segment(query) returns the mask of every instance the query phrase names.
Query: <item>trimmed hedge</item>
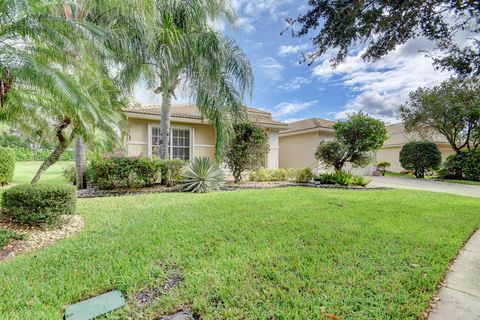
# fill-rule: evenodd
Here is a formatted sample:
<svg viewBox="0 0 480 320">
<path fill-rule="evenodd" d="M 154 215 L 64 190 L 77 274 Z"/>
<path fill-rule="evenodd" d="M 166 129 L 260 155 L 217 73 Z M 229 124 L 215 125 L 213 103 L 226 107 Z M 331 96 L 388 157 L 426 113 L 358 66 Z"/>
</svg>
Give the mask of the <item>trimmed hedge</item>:
<svg viewBox="0 0 480 320">
<path fill-rule="evenodd" d="M 285 169 L 281 168 L 277 169 L 268 169 L 262 167 L 257 170 L 251 171 L 249 175 L 249 180 L 252 181 L 264 182 L 273 181 L 287 181 L 291 180 L 302 183 L 309 182 L 313 178 L 313 174 L 310 168 L 291 168 Z"/>
<path fill-rule="evenodd" d="M 414 170 L 414 175 L 418 178 L 424 178 L 427 171 L 439 169 L 441 162 L 441 153 L 438 147 L 435 143 L 427 141 L 413 141 L 415 142 L 410 142 L 404 145 L 400 151 L 399 160 L 402 167 L 408 170 Z"/>
<path fill-rule="evenodd" d="M 58 224 L 60 221 L 60 216 L 74 214 L 76 203 L 76 194 L 74 186 L 43 184 L 26 184 L 13 187 L 4 191 L 2 195 L 2 213 L 14 221 L 17 222 L 30 225 L 47 225 Z"/>
<path fill-rule="evenodd" d="M 37 158 L 35 160 L 34 158 L 34 153 L 33 149 L 16 147 L 15 149 L 14 147 L 16 161 L 32 161 L 36 160 L 39 161 L 43 161 L 47 159 L 53 151 L 51 150 L 39 150 L 37 154 Z M 59 160 L 64 161 L 75 161 L 74 150 L 66 150 L 62 155 Z"/>
<path fill-rule="evenodd" d="M 0 148 L 0 185 L 2 186 L 7 184 L 11 182 L 13 178 L 13 176 L 15 165 L 15 153 L 13 149 L 11 148 Z"/>
<path fill-rule="evenodd" d="M 92 160 L 87 170 L 88 180 L 99 188 L 103 190 L 136 188 L 140 187 L 151 186 L 157 183 L 161 183 L 170 186 L 172 186 L 179 182 L 182 176 L 182 172 L 185 162 L 181 160 L 161 160 L 144 158 L 117 156 L 112 156 L 103 158 Z M 65 173 L 67 176 L 73 174 L 67 169 Z"/>
<path fill-rule="evenodd" d="M 441 178 L 448 179 L 456 179 L 463 180 L 480 181 L 480 150 L 467 150 L 457 154 L 453 154 L 447 157 L 438 173 Z"/>
</svg>

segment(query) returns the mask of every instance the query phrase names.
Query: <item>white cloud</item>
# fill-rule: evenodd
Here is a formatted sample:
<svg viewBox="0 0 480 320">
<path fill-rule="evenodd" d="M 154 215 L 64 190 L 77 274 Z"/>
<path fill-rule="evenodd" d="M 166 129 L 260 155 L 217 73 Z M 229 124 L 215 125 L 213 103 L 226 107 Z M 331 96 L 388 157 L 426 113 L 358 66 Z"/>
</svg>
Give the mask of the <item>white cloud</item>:
<svg viewBox="0 0 480 320">
<path fill-rule="evenodd" d="M 307 78 L 303 77 L 294 77 L 291 81 L 278 86 L 278 88 L 283 90 L 292 91 L 300 89 L 302 86 L 302 85 L 311 83 L 311 80 Z"/>
<path fill-rule="evenodd" d="M 237 26 L 246 32 L 251 33 L 255 31 L 253 24 L 255 20 L 265 17 L 265 16 L 273 20 L 276 20 L 280 17 L 285 17 L 289 14 L 281 9 L 284 6 L 293 2 L 295 0 L 231 0 L 230 3 L 231 7 L 236 11 L 238 18 Z"/>
<path fill-rule="evenodd" d="M 278 55 L 283 57 L 288 55 L 297 54 L 307 49 L 310 46 L 307 44 L 304 44 L 300 45 L 281 45 L 279 48 Z"/>
<path fill-rule="evenodd" d="M 136 84 L 130 103 L 132 104 L 139 103 L 142 105 L 159 105 L 163 102 L 160 94 L 155 94 L 152 89 L 148 89 L 144 81 L 140 81 L 140 82 Z M 191 101 L 189 97 L 185 86 L 179 86 L 175 91 L 176 99 L 174 96 L 171 103 L 190 103 Z"/>
<path fill-rule="evenodd" d="M 318 100 L 311 100 L 313 101 L 303 102 L 283 102 L 276 106 L 273 111 L 273 115 L 277 117 L 282 117 L 289 116 L 311 107 L 318 103 Z"/>
<path fill-rule="evenodd" d="M 260 60 L 259 66 L 262 71 L 264 76 L 269 79 L 273 81 L 277 81 L 282 79 L 282 74 L 281 74 L 284 68 L 285 67 L 281 64 L 275 59 L 271 57 L 269 57 Z"/>
<path fill-rule="evenodd" d="M 253 22 L 252 18 L 246 17 L 239 17 L 236 21 L 236 27 L 237 27 L 245 31 L 245 32 L 250 34 L 251 33 L 255 32 L 255 27 L 253 26 Z"/>
<path fill-rule="evenodd" d="M 331 69 L 328 57 L 313 69 L 313 75 L 326 81 L 335 76 L 340 79 L 341 83 L 357 95 L 344 105 L 344 109 L 335 115 L 336 119 L 343 118 L 349 113 L 363 111 L 389 122 L 395 121 L 399 105 L 407 100 L 409 93 L 419 87 L 432 87 L 449 77 L 452 73 L 435 70 L 432 65 L 432 60 L 418 50 L 431 50 L 433 45 L 425 39 L 420 38 L 408 41 L 405 45 L 398 46 L 394 51 L 375 63 L 362 61 L 361 56 L 364 51 L 360 51 L 355 55 L 349 57 L 335 69 Z"/>
</svg>

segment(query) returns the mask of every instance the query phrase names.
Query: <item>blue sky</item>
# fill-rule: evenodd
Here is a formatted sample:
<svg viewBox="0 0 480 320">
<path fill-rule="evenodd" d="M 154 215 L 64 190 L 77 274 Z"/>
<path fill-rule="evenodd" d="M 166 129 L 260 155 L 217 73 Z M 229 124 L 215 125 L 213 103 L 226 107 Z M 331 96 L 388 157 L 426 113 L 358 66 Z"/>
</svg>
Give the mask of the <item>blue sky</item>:
<svg viewBox="0 0 480 320">
<path fill-rule="evenodd" d="M 409 92 L 420 86 L 434 86 L 450 76 L 449 72 L 434 71 L 430 59 L 418 50 L 433 50 L 432 44 L 421 38 L 410 40 L 376 63 L 366 63 L 360 57 L 362 50 L 361 46 L 339 66 L 335 70 L 330 67 L 328 54 L 311 66 L 299 63 L 303 54 L 313 51 L 310 38 L 293 38 L 290 33 L 280 34 L 286 25 L 285 16 L 296 17 L 299 13 L 307 10 L 306 1 L 300 0 L 232 0 L 231 2 L 238 15 L 237 27 L 233 30 L 221 22 L 214 23 L 215 28 L 236 40 L 247 54 L 253 67 L 255 82 L 253 101 L 246 101 L 252 106 L 270 111 L 276 119 L 289 122 L 312 117 L 320 117 L 334 120 L 344 118 L 346 114 L 361 110 L 387 122 L 396 122 L 396 111 L 399 105 L 407 99 Z M 159 97 L 155 97 L 140 86 L 135 95 L 135 99 L 142 104 L 159 103 Z M 180 93 L 178 102 L 186 102 Z M 458 41 L 468 41 L 462 38 Z"/>
</svg>

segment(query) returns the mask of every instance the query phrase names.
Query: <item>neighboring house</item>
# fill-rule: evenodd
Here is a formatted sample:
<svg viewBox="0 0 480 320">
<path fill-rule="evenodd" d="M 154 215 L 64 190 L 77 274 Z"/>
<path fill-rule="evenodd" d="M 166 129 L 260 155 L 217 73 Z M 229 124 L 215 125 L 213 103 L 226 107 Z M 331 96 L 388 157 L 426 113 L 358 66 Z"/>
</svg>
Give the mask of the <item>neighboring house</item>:
<svg viewBox="0 0 480 320">
<path fill-rule="evenodd" d="M 432 133 L 426 135 L 422 135 L 414 133 L 407 133 L 402 123 L 386 125 L 389 136 L 388 140 L 385 142 L 383 147 L 376 153 L 376 162 L 386 161 L 392 164 L 387 170 L 389 171 L 398 172 L 405 170 L 400 164 L 399 155 L 402 148 L 405 144 L 412 141 L 427 140 L 436 143 L 442 154 L 442 161 L 449 155 L 455 153 L 443 135 Z"/>
<path fill-rule="evenodd" d="M 198 156 L 207 156 L 213 159 L 215 156 L 215 133 L 213 128 L 208 121 L 203 119 L 197 107 L 189 104 L 172 105 L 171 116 L 170 149 L 170 157 L 180 159 L 188 160 Z M 123 111 L 128 119 L 129 134 L 125 141 L 127 154 L 133 156 L 143 156 L 152 157 L 158 155 L 159 150 L 158 147 L 160 135 L 160 121 L 161 107 L 156 105 L 137 108 L 130 108 Z M 269 168 L 278 168 L 279 153 L 278 142 L 279 131 L 287 128 L 287 124 L 274 120 L 270 113 L 258 109 L 248 108 L 248 114 L 251 121 L 261 127 L 264 128 L 268 135 L 270 149 L 265 162 L 265 166 Z"/>
<path fill-rule="evenodd" d="M 334 139 L 333 121 L 319 118 L 311 118 L 289 123 L 288 129 L 280 132 L 279 147 L 280 145 L 280 157 L 279 164 L 280 168 L 301 168 L 310 167 L 316 173 L 321 173 L 327 171 L 315 157 L 315 153 L 318 146 L 322 141 L 330 141 Z M 349 168 L 347 163 L 347 168 L 356 174 L 363 175 L 371 175 L 374 169 L 373 163 L 365 168 Z"/>
<path fill-rule="evenodd" d="M 316 118 L 307 119 L 288 123 L 288 129 L 281 132 L 279 142 L 280 149 L 279 166 L 282 168 L 302 168 L 309 167 L 315 170 L 318 166 L 318 162 L 315 157 L 315 151 L 320 142 L 333 139 L 334 133 L 332 127 L 335 122 L 324 119 Z"/>
<path fill-rule="evenodd" d="M 290 123 L 287 130 L 281 131 L 279 140 L 280 152 L 279 166 L 282 168 L 296 168 L 311 167 L 316 173 L 325 171 L 315 157 L 315 151 L 320 142 L 325 141 L 332 140 L 334 135 L 332 126 L 334 122 L 329 120 L 317 118 L 311 118 Z M 435 134 L 431 134 L 427 137 L 422 137 L 417 134 L 406 134 L 403 124 L 399 123 L 385 126 L 389 134 L 389 138 L 384 145 L 376 154 L 372 154 L 372 162 L 366 168 L 356 168 L 352 170 L 355 174 L 371 175 L 376 169 L 376 164 L 380 161 L 387 161 L 391 163 L 390 171 L 399 172 L 404 170 L 401 166 L 399 160 L 399 154 L 402 147 L 408 142 L 418 140 L 427 140 L 435 142 L 439 147 L 442 154 L 442 160 L 454 152 L 448 143 L 441 135 Z"/>
</svg>

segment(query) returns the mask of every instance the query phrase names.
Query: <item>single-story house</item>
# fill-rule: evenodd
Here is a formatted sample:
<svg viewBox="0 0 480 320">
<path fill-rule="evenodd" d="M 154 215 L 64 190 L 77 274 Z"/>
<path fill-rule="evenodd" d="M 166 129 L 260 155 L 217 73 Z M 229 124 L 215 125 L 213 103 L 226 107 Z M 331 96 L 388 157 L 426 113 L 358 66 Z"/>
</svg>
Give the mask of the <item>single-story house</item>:
<svg viewBox="0 0 480 320">
<path fill-rule="evenodd" d="M 171 114 L 170 157 L 187 160 L 200 156 L 215 157 L 215 133 L 213 128 L 206 119 L 203 119 L 197 107 L 190 104 L 180 104 L 172 106 Z M 159 153 L 158 147 L 160 135 L 160 121 L 161 107 L 156 105 L 125 109 L 124 112 L 128 120 L 129 135 L 125 138 L 125 146 L 127 154 L 131 156 L 142 156 L 153 157 Z M 248 108 L 248 115 L 251 121 L 261 127 L 267 132 L 270 149 L 265 162 L 265 168 L 278 168 L 279 156 L 279 131 L 286 129 L 288 125 L 273 119 L 271 114 L 265 111 L 253 108 Z"/>
<path fill-rule="evenodd" d="M 327 171 L 315 157 L 315 152 L 321 141 L 330 141 L 334 139 L 334 132 L 333 127 L 334 121 L 318 118 L 310 118 L 289 123 L 288 128 L 280 132 L 279 141 L 280 151 L 279 164 L 280 168 L 298 168 L 311 167 L 315 174 Z M 365 168 L 349 168 L 347 163 L 347 169 L 351 169 L 355 174 L 364 175 L 371 175 L 375 168 L 373 163 Z"/>
<path fill-rule="evenodd" d="M 442 161 L 448 156 L 454 153 L 454 151 L 443 135 L 433 133 L 423 137 L 421 135 L 414 133 L 407 133 L 403 124 L 401 123 L 386 125 L 389 136 L 388 140 L 384 144 L 384 145 L 376 154 L 376 162 L 387 161 L 392 165 L 387 170 L 394 172 L 399 172 L 405 170 L 400 164 L 399 157 L 402 147 L 407 143 L 412 141 L 425 140 L 431 141 L 437 144 L 442 154 Z"/>
<path fill-rule="evenodd" d="M 334 122 L 329 120 L 318 118 L 311 118 L 289 123 L 287 130 L 280 131 L 279 140 L 280 153 L 279 160 L 279 168 L 296 168 L 309 167 L 316 172 L 323 172 L 324 169 L 315 157 L 315 151 L 320 142 L 325 141 L 332 140 L 334 135 L 333 126 Z M 372 161 L 367 167 L 352 169 L 355 174 L 371 175 L 376 169 L 376 164 L 380 161 L 387 161 L 391 163 L 390 171 L 399 172 L 404 170 L 401 166 L 399 160 L 399 154 L 402 146 L 408 142 L 422 139 L 418 135 L 406 133 L 403 124 L 399 123 L 386 126 L 389 136 L 383 147 L 376 153 L 372 154 Z M 439 146 L 443 159 L 453 152 L 450 146 L 444 138 L 440 135 L 431 134 L 428 138 Z"/>
</svg>

